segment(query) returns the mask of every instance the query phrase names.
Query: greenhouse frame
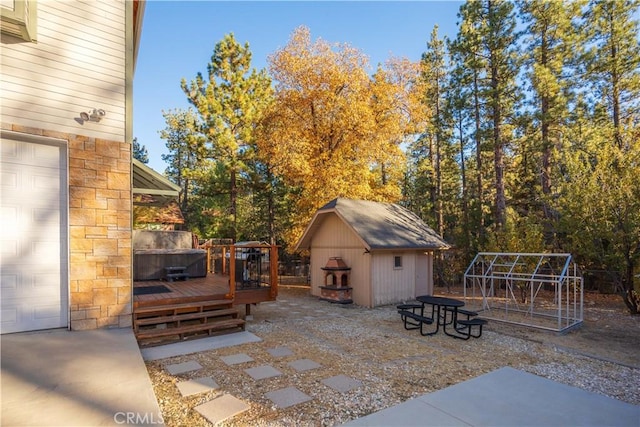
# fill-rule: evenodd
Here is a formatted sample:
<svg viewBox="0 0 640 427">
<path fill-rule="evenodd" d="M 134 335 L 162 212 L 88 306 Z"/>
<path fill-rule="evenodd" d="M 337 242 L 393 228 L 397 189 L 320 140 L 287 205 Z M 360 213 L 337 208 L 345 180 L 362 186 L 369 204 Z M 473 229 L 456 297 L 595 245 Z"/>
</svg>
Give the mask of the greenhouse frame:
<svg viewBox="0 0 640 427">
<path fill-rule="evenodd" d="M 473 310 L 481 313 L 483 318 L 498 321 L 559 332 L 563 332 L 583 324 L 584 291 L 582 274 L 569 253 L 506 253 L 482 252 L 477 254 L 466 270 L 464 277 L 464 289 L 465 309 Z"/>
</svg>

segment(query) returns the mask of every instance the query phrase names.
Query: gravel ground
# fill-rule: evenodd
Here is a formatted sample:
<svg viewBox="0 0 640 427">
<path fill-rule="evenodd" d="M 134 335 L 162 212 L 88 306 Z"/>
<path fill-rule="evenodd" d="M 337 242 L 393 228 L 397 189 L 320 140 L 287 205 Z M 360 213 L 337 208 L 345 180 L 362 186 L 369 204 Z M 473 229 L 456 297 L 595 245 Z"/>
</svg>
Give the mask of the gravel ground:
<svg viewBox="0 0 640 427">
<path fill-rule="evenodd" d="M 588 348 L 571 348 L 572 337 L 581 334 L 580 330 L 560 336 L 550 332 L 537 333 L 534 339 L 528 339 L 526 334 L 507 334 L 511 329 L 489 323 L 480 339 L 456 340 L 440 334 L 424 338 L 416 331 L 405 331 L 394 306 L 367 309 L 351 305 L 330 304 L 308 295 L 308 290 L 294 287 L 282 287 L 277 301 L 252 307 L 253 318 L 247 322 L 247 330 L 261 338 L 259 342 L 149 362 L 147 367 L 167 426 L 210 426 L 209 422 L 193 409 L 222 393 L 227 393 L 250 404 L 250 409 L 220 424 L 224 426 L 333 426 L 478 376 L 504 366 L 508 366 L 640 406 L 640 361 L 636 351 L 623 361 L 588 353 Z M 268 392 L 292 386 L 311 396 L 313 400 L 280 410 L 264 395 Z M 210 375 L 219 385 L 219 389 L 189 397 L 182 397 L 176 386 L 177 382 Z M 321 380 L 340 374 L 359 380 L 363 385 L 346 393 L 336 392 L 323 384 Z M 270 365 L 282 372 L 282 376 L 255 381 L 242 370 L 266 364 Z M 168 374 L 164 366 L 194 359 L 203 366 L 203 370 L 175 376 Z M 308 371 L 296 372 L 287 364 L 297 359 L 310 359 L 323 366 Z M 225 365 L 220 357 L 246 352 L 254 361 L 232 366 Z M 275 358 L 266 351 L 283 345 L 293 351 L 293 355 Z M 628 326 L 637 337 L 638 319 L 632 319 Z"/>
</svg>

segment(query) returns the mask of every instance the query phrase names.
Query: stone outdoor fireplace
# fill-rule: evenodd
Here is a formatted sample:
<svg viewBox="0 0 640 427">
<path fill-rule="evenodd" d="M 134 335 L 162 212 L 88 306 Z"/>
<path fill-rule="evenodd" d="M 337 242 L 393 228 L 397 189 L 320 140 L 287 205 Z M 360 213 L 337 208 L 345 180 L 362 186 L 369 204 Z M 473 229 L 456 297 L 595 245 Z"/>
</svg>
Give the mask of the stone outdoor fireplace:
<svg viewBox="0 0 640 427">
<path fill-rule="evenodd" d="M 325 273 L 324 278 L 324 286 L 320 286 L 321 292 L 321 299 L 331 302 L 345 304 L 353 303 L 352 296 L 352 287 L 350 287 L 350 272 L 351 268 L 347 266 L 345 262 L 339 257 L 332 257 L 322 269 Z"/>
</svg>

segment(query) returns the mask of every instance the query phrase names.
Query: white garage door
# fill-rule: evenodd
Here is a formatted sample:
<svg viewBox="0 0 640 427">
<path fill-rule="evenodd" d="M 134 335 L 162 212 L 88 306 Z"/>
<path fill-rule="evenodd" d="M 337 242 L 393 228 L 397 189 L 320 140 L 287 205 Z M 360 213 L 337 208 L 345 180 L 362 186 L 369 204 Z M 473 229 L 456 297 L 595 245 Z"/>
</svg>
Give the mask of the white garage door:
<svg viewBox="0 0 640 427">
<path fill-rule="evenodd" d="M 67 270 L 66 148 L 62 145 L 8 138 L 4 134 L 1 140 L 2 156 L 0 161 L 1 189 L 0 205 L 2 222 L 1 255 L 1 332 L 6 333 L 63 327 L 67 326 L 68 309 Z"/>
</svg>

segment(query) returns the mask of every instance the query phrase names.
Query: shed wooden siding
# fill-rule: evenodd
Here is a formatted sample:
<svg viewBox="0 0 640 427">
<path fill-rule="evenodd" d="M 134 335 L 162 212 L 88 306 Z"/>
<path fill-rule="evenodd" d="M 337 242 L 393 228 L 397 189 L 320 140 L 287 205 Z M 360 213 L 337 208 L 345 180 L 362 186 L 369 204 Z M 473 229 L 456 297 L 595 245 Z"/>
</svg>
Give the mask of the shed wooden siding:
<svg viewBox="0 0 640 427">
<path fill-rule="evenodd" d="M 370 280 L 370 254 L 364 254 L 365 249 L 361 241 L 345 223 L 334 214 L 328 214 L 314 236 L 311 246 L 311 293 L 315 296 L 321 296 L 320 286 L 324 286 L 325 273 L 322 269 L 331 257 L 341 257 L 351 269 L 350 273 L 352 292 L 352 298 L 355 304 L 371 307 Z"/>
<path fill-rule="evenodd" d="M 433 255 L 418 251 L 387 251 L 372 253 L 372 264 L 371 285 L 374 298 L 372 306 L 377 306 L 395 303 L 414 299 L 418 295 L 433 294 Z M 403 265 L 401 269 L 394 269 L 394 256 L 402 256 Z"/>
<path fill-rule="evenodd" d="M 1 50 L 2 60 L 0 82 L 2 89 L 2 122 L 31 128 L 54 129 L 60 132 L 118 141 L 125 141 L 125 64 L 126 54 L 125 31 L 125 0 L 108 2 L 52 1 L 38 2 L 38 42 L 2 43 Z M 100 123 L 92 122 L 78 123 L 79 113 L 93 107 L 104 109 L 107 113 Z"/>
<path fill-rule="evenodd" d="M 373 306 L 376 306 L 410 300 L 415 296 L 416 256 L 415 252 L 387 251 L 372 253 L 372 275 L 371 286 L 374 297 Z M 394 269 L 394 256 L 402 256 L 402 268 Z"/>
</svg>

